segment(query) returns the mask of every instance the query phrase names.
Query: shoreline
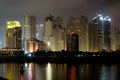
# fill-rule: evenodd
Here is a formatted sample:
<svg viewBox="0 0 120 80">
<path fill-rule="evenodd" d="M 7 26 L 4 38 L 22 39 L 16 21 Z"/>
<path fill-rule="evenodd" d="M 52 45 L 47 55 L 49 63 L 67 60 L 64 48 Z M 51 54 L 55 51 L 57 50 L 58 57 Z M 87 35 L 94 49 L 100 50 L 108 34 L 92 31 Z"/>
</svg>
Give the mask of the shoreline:
<svg viewBox="0 0 120 80">
<path fill-rule="evenodd" d="M 120 56 L 113 57 L 111 56 L 102 56 L 90 57 L 86 56 L 88 57 L 58 57 L 46 56 L 48 57 L 45 56 L 43 57 L 0 57 L 0 63 L 7 63 L 11 62 L 16 63 L 24 63 L 28 62 L 29 64 L 29 62 L 38 63 L 49 63 L 47 62 L 54 63 L 78 63 L 76 64 L 81 63 L 85 63 L 90 64 L 88 63 L 92 64 L 90 63 L 99 64 L 119 64 L 120 62 L 119 63 L 120 59 Z"/>
</svg>

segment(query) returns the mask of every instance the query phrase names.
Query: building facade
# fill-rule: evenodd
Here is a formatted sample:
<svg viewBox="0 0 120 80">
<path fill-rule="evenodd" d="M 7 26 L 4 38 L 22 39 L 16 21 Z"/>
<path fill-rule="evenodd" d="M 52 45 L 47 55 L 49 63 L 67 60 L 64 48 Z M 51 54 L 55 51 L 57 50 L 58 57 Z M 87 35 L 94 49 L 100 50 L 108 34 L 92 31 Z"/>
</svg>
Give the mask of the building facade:
<svg viewBox="0 0 120 80">
<path fill-rule="evenodd" d="M 111 47 L 112 51 L 120 51 L 120 29 L 117 27 L 112 27 L 111 32 Z"/>
<path fill-rule="evenodd" d="M 27 48 L 28 52 L 35 52 L 39 50 L 39 45 L 40 47 L 39 43 L 40 45 L 40 41 L 34 38 L 29 39 L 27 41 L 27 45 L 28 43 Z"/>
<path fill-rule="evenodd" d="M 98 37 L 99 39 L 98 34 L 99 36 L 98 31 L 98 25 L 97 24 L 89 23 L 89 52 L 98 52 L 99 50 L 99 44 L 98 39 L 99 41 Z"/>
<path fill-rule="evenodd" d="M 79 37 L 79 51 L 85 51 L 83 52 L 89 51 L 89 38 L 88 40 L 89 36 L 88 31 L 89 33 L 88 28 L 88 18 L 86 16 L 82 16 L 82 15 L 78 17 L 70 17 L 68 21 L 67 30 L 66 32 L 69 33 L 77 33 Z"/>
<path fill-rule="evenodd" d="M 47 16 L 45 20 L 44 29 L 43 40 L 46 46 L 45 50 L 50 51 L 55 51 L 55 38 L 53 36 L 53 17 L 54 16 L 50 15 L 48 16 Z"/>
<path fill-rule="evenodd" d="M 62 38 L 63 29 L 62 24 L 62 19 L 60 17 L 56 17 L 53 22 L 53 35 L 55 39 L 55 51 L 59 51 L 64 50 L 64 40 Z"/>
<path fill-rule="evenodd" d="M 66 37 L 66 45 L 67 51 L 79 51 L 79 36 L 75 33 L 70 33 L 72 34 L 67 34 Z"/>
<path fill-rule="evenodd" d="M 99 30 L 98 28 L 99 34 L 99 38 L 100 50 L 105 49 L 103 50 L 110 51 L 111 49 L 111 36 L 110 38 L 111 34 L 111 29 L 110 31 L 111 27 L 111 22 L 110 24 L 111 18 L 109 18 L 109 16 L 104 17 L 102 14 L 100 14 L 98 15 L 97 16 L 93 18 L 93 22 L 94 24 L 98 24 L 99 26 Z"/>
<path fill-rule="evenodd" d="M 23 34 L 23 49 L 25 52 L 26 53 L 28 52 L 27 48 L 28 49 L 27 47 L 28 43 L 27 45 L 27 40 L 31 38 L 36 38 L 36 18 L 33 16 L 26 15 L 25 17 L 24 15 L 24 21 Z"/>
<path fill-rule="evenodd" d="M 6 32 L 6 48 L 15 49 L 21 49 L 22 47 L 22 29 L 20 23 L 21 22 L 15 21 L 9 21 L 8 23 L 7 21 Z"/>
</svg>

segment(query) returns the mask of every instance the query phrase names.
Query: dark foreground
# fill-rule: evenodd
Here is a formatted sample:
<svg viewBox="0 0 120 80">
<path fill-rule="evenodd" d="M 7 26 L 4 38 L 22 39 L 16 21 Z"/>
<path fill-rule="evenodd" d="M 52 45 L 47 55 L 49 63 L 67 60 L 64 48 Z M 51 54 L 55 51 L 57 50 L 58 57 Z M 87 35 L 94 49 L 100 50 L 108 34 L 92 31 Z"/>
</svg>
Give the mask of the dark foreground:
<svg viewBox="0 0 120 80">
<path fill-rule="evenodd" d="M 119 57 L 115 56 L 117 57 L 107 56 L 98 56 L 94 57 L 96 56 L 90 57 L 89 56 L 85 57 L 81 56 L 83 57 L 57 57 L 47 56 L 45 57 L 0 57 L 0 61 L 1 63 L 6 62 L 17 62 L 22 63 L 29 62 L 44 63 L 50 62 L 53 63 L 108 63 L 109 64 L 110 63 L 115 64 L 113 63 L 117 64 L 115 63 L 119 64 L 120 63 L 119 60 L 120 62 L 120 57 L 118 56 Z"/>
<path fill-rule="evenodd" d="M 115 63 L 119 64 L 120 58 L 120 52 L 100 52 L 102 53 L 98 52 L 94 53 L 86 52 L 70 52 L 66 51 L 65 53 L 65 51 L 59 52 L 51 52 L 39 51 L 34 53 L 24 54 L 24 53 L 22 50 L 21 52 L 19 51 L 20 52 L 6 53 L 8 54 L 4 53 L 5 54 L 1 53 L 0 56 L 0 61 L 1 63 L 6 62 L 18 62 L 23 63 L 28 62 L 43 63 L 51 62 L 52 63 L 106 63 L 115 64 L 113 63 L 117 64 Z"/>
<path fill-rule="evenodd" d="M 0 80 L 8 80 L 8 79 L 0 77 Z"/>
</svg>

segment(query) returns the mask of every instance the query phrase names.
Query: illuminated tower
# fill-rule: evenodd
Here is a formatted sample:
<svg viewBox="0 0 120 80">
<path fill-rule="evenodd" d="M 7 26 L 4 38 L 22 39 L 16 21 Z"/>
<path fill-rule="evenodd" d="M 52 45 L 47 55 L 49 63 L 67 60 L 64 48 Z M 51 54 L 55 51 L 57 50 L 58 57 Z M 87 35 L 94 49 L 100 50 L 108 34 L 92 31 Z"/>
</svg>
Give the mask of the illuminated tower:
<svg viewBox="0 0 120 80">
<path fill-rule="evenodd" d="M 55 51 L 55 38 L 53 36 L 53 17 L 54 16 L 50 15 L 46 17 L 44 27 L 44 35 L 43 40 L 46 45 L 46 50 L 51 51 Z"/>
<path fill-rule="evenodd" d="M 64 40 L 62 38 L 63 29 L 62 26 L 62 19 L 60 17 L 56 17 L 53 22 L 53 35 L 55 39 L 55 51 L 59 51 L 64 50 Z"/>
<path fill-rule="evenodd" d="M 22 30 L 21 27 L 20 22 L 16 21 L 9 21 L 8 23 L 7 21 L 6 34 L 6 48 L 15 49 L 21 49 L 22 45 L 22 42 L 21 44 L 22 40 L 21 38 L 22 34 Z"/>
<path fill-rule="evenodd" d="M 28 51 L 27 48 L 28 50 L 27 45 L 27 40 L 32 38 L 36 38 L 36 18 L 33 16 L 26 15 L 25 17 L 24 15 L 24 22 L 23 35 L 23 50 L 25 50 L 26 54 Z"/>
<path fill-rule="evenodd" d="M 100 46 L 100 50 L 105 49 L 103 50 L 110 51 L 111 49 L 111 40 L 110 36 L 111 34 L 110 30 L 111 26 L 111 18 L 108 16 L 104 17 L 104 16 L 101 15 L 103 14 L 101 14 L 97 15 L 94 19 L 93 17 L 93 23 L 100 25 L 99 26 L 99 30 L 98 28 L 99 34 L 99 40 Z"/>
<path fill-rule="evenodd" d="M 85 51 L 83 52 L 89 51 L 89 35 L 88 22 L 88 18 L 85 16 L 81 16 L 83 15 L 79 16 L 76 22 L 77 22 L 76 30 L 78 35 L 79 35 L 79 51 Z"/>
</svg>

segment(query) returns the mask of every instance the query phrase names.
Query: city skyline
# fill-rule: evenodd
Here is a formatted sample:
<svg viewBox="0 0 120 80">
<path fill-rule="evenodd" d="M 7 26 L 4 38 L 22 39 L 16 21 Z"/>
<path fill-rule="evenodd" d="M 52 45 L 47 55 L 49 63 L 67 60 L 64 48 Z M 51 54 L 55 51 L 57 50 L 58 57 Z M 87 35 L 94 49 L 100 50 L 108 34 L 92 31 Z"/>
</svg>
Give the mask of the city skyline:
<svg viewBox="0 0 120 80">
<path fill-rule="evenodd" d="M 67 19 L 71 16 L 75 16 L 77 17 L 84 14 L 84 15 L 88 17 L 89 21 L 92 21 L 92 19 L 97 13 L 101 13 L 105 15 L 105 16 L 108 15 L 112 18 L 112 26 L 118 26 L 119 28 L 119 22 L 118 24 L 119 18 L 119 13 L 117 9 L 119 6 L 118 7 L 119 1 L 117 0 L 110 0 L 112 1 L 104 0 L 97 0 L 99 1 L 92 0 L 91 2 L 87 0 L 75 0 L 77 1 L 70 0 L 69 3 L 66 1 L 57 1 L 57 2 L 53 0 L 51 1 L 39 1 L 37 0 L 33 1 L 31 0 L 27 1 L 29 0 L 22 1 L 24 0 L 19 1 L 15 0 L 8 1 L 6 0 L 2 0 L 0 4 L 1 4 L 0 7 L 1 6 L 0 10 L 2 10 L 1 15 L 0 13 L 1 18 L 0 27 L 2 27 L 0 31 L 2 31 L 3 34 L 0 35 L 4 42 L 5 40 L 3 38 L 5 37 L 1 36 L 4 34 L 5 36 L 5 30 L 4 30 L 6 26 L 6 22 L 9 21 L 13 20 L 20 21 L 20 22 L 22 26 L 24 25 L 23 18 L 26 14 L 35 16 L 37 20 L 37 24 L 43 23 L 46 20 L 44 20 L 47 15 L 51 14 L 55 16 L 60 16 L 63 20 L 63 27 L 66 27 Z M 42 5 L 45 4 L 47 5 Z M 113 10 L 114 7 L 114 12 Z M 74 1 L 74 5 L 73 3 Z"/>
<path fill-rule="evenodd" d="M 88 51 L 92 52 L 101 51 L 103 49 L 107 51 L 112 51 L 111 46 L 108 45 L 111 44 L 111 40 L 110 35 L 112 34 L 109 34 L 111 22 L 111 18 L 105 17 L 103 22 L 103 18 L 102 14 L 100 14 L 96 16 L 97 17 L 93 19 L 93 23 L 89 22 L 87 17 L 86 16 L 72 17 L 69 18 L 68 21 L 66 28 L 62 26 L 62 18 L 53 16 L 51 15 L 46 16 L 44 24 L 44 32 L 42 38 L 43 43 L 44 41 L 45 47 L 43 50 L 54 51 L 68 50 L 70 49 L 71 51 L 72 46 L 69 46 L 69 49 L 67 49 L 68 44 L 67 44 L 67 38 L 72 40 L 72 38 L 77 40 L 69 41 L 68 43 L 71 44 L 76 45 L 77 42 L 78 44 L 78 49 L 77 47 L 73 50 L 78 50 L 79 47 L 79 51 L 84 51 L 84 52 Z M 24 18 L 24 26 L 20 26 L 23 28 L 22 31 L 22 42 L 23 40 L 22 51 L 23 49 L 26 53 L 28 52 L 39 50 L 39 47 L 37 47 L 33 50 L 30 50 L 35 46 L 39 46 L 39 42 L 40 43 L 36 38 L 39 38 L 35 36 L 38 34 L 35 34 L 41 31 L 36 32 L 38 26 L 36 26 L 36 17 L 29 15 L 25 15 Z M 71 36 L 67 37 L 67 34 L 74 34 L 72 33 L 76 33 L 77 36 L 78 34 L 78 38 L 74 36 L 74 37 Z M 11 28 L 15 26 L 17 27 L 16 25 L 10 24 L 10 26 L 7 26 Z M 98 44 L 102 44 L 102 43 L 100 43 L 101 42 L 105 43 L 100 48 Z M 99 41 L 98 37 L 101 36 L 101 40 L 100 41 L 99 43 L 98 39 Z M 91 46 L 96 46 L 96 50 L 94 47 Z M 96 33 L 93 33 L 93 29 L 94 31 Z M 96 44 L 93 44 L 93 40 L 94 42 Z M 101 28 L 103 29 L 98 29 Z M 100 35 L 99 33 L 100 30 Z M 9 41 L 11 40 L 6 40 Z M 106 48 L 108 47 L 109 49 Z M 102 25 L 101 23 L 102 21 Z M 107 25 L 106 23 L 107 21 Z"/>
</svg>

